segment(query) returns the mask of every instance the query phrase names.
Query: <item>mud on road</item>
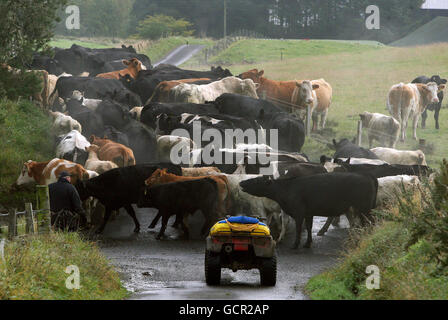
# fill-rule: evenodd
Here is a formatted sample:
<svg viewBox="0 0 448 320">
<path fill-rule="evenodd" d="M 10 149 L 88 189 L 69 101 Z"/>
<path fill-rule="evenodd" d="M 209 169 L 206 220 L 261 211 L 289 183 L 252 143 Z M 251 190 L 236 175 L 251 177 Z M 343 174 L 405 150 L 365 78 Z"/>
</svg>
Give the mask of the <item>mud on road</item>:
<svg viewBox="0 0 448 320">
<path fill-rule="evenodd" d="M 164 240 L 159 241 L 154 239 L 159 230 L 161 221 L 153 230 L 147 228 L 156 213 L 154 209 L 137 209 L 137 216 L 141 224 L 141 232 L 137 234 L 132 233 L 134 226 L 132 220 L 125 212 L 120 212 L 116 219 L 108 223 L 99 243 L 102 251 L 116 268 L 125 287 L 132 292 L 130 299 L 232 299 L 270 300 L 283 299 L 309 299 L 302 290 L 310 278 L 336 263 L 344 239 L 347 235 L 346 220 L 341 218 L 341 228 L 331 227 L 323 238 L 315 235 L 325 222 L 325 218 L 314 218 L 312 249 L 290 250 L 295 235 L 292 223 L 289 227 L 285 240 L 277 248 L 278 269 L 277 274 L 277 285 L 273 287 L 260 287 L 259 271 L 255 269 L 248 271 L 239 271 L 235 273 L 228 269 L 222 269 L 221 286 L 209 286 L 205 284 L 204 264 L 205 241 L 200 239 L 199 232 L 203 219 L 199 212 L 188 221 L 193 228 L 192 232 L 193 240 L 179 240 L 180 233 L 171 226 L 175 217 L 171 217 Z M 307 233 L 302 233 L 303 244 Z"/>
</svg>

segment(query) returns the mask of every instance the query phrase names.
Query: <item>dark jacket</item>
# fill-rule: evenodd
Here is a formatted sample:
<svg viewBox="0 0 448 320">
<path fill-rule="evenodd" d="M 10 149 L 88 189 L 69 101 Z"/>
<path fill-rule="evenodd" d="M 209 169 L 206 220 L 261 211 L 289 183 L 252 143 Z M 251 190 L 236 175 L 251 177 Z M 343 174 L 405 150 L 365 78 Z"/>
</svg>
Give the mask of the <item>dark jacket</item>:
<svg viewBox="0 0 448 320">
<path fill-rule="evenodd" d="M 79 195 L 75 187 L 64 178 L 59 178 L 58 182 L 49 185 L 50 207 L 51 211 L 57 212 L 63 209 L 66 209 L 70 211 L 80 213 L 84 213 Z"/>
</svg>

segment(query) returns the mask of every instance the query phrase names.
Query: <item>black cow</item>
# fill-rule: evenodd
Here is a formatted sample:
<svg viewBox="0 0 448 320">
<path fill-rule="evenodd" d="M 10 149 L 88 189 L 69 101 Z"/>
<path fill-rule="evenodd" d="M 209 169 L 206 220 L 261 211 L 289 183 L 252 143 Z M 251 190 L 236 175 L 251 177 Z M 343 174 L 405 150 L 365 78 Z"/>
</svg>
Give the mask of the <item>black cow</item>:
<svg viewBox="0 0 448 320">
<path fill-rule="evenodd" d="M 205 115 L 210 114 L 219 114 L 218 110 L 211 104 L 205 104 L 183 103 L 149 103 L 142 109 L 140 119 L 141 122 L 155 129 L 157 126 L 157 122 L 158 116 L 162 114 L 173 115 L 180 115 L 184 113 Z"/>
<path fill-rule="evenodd" d="M 67 98 L 71 98 L 73 90 L 77 90 L 84 93 L 84 98 L 97 99 L 103 99 L 108 98 L 124 104 L 130 108 L 132 107 L 141 105 L 141 100 L 137 95 L 127 89 L 119 80 L 87 77 L 60 77 L 56 83 L 55 90 L 50 94 L 50 100 L 57 91 L 59 97 L 66 99 Z"/>
<path fill-rule="evenodd" d="M 39 54 L 40 53 L 36 53 L 34 54 L 33 55 L 33 59 L 31 64 L 29 67 L 34 70 L 45 70 L 50 74 L 52 74 L 58 76 L 64 72 L 63 68 L 60 65 L 58 61 L 50 57 Z"/>
<path fill-rule="evenodd" d="M 297 118 L 293 114 L 283 112 L 265 115 L 263 111 L 260 116 L 260 121 L 264 129 L 268 131 L 266 135 L 267 141 L 268 144 L 273 147 L 273 141 L 270 140 L 271 136 L 269 130 L 277 130 L 278 141 L 278 145 L 277 149 L 288 152 L 300 152 L 305 142 L 305 126 L 302 120 Z"/>
<path fill-rule="evenodd" d="M 441 109 L 444 96 L 444 95 L 443 91 L 439 91 L 441 92 L 438 92 L 439 103 L 435 103 L 428 105 L 422 115 L 422 126 L 423 130 L 426 126 L 427 112 L 427 110 L 434 111 L 435 127 L 437 129 L 439 129 L 439 114 Z M 445 84 L 447 83 L 447 79 L 441 79 L 439 75 L 434 75 L 430 78 L 429 78 L 425 76 L 421 76 L 413 80 L 412 83 L 421 83 L 426 84 L 430 82 L 434 82 L 438 85 Z"/>
<path fill-rule="evenodd" d="M 231 72 L 227 69 L 223 69 L 220 67 L 214 68 L 212 67 L 211 71 L 203 71 L 185 70 L 177 68 L 165 67 L 161 68 L 156 68 L 152 70 L 143 70 L 139 72 L 137 79 L 121 78 L 121 81 L 132 91 L 136 93 L 140 96 L 141 100 L 146 102 L 152 95 L 155 89 L 160 82 L 164 81 L 185 79 L 198 78 L 208 78 L 212 80 L 216 80 L 230 76 L 232 76 Z"/>
<path fill-rule="evenodd" d="M 212 103 L 219 112 L 220 113 L 238 117 L 242 117 L 255 120 L 260 118 L 260 113 L 267 117 L 268 115 L 277 113 L 284 112 L 284 110 L 280 108 L 266 100 L 260 99 L 255 99 L 251 97 L 236 94 L 226 93 L 220 96 Z"/>
<path fill-rule="evenodd" d="M 99 137 L 104 137 L 113 141 L 124 145 L 128 147 L 129 147 L 129 139 L 127 135 L 111 126 L 106 126 L 105 125 L 103 134 Z"/>
<path fill-rule="evenodd" d="M 129 112 L 129 109 L 118 102 L 105 99 L 97 106 L 96 113 L 101 116 L 104 125 L 111 126 L 119 130 L 120 130 L 130 123 L 130 121 L 132 118 Z"/>
<path fill-rule="evenodd" d="M 388 176 L 403 175 L 419 176 L 420 177 L 424 176 L 427 177 L 434 171 L 427 166 L 417 165 L 404 165 L 392 164 L 394 165 L 386 164 L 379 165 L 365 164 L 350 164 L 342 162 L 343 163 L 339 163 L 339 167 L 335 168 L 333 172 L 348 172 L 366 174 L 370 174 L 376 178 L 380 178 Z"/>
<path fill-rule="evenodd" d="M 334 154 L 333 158 L 337 159 L 338 158 L 356 158 L 375 159 L 379 159 L 373 152 L 367 149 L 357 146 L 355 143 L 351 142 L 347 139 L 343 139 L 337 143 L 333 138 L 333 144 L 336 150 L 335 154 Z"/>
<path fill-rule="evenodd" d="M 114 64 L 117 60 L 136 58 L 140 60 L 149 70 L 152 66 L 150 60 L 147 56 L 141 54 L 137 54 L 134 48 L 130 47 L 98 49 L 93 49 L 87 48 L 74 44 L 70 49 L 56 49 L 54 59 L 57 60 L 64 71 L 72 74 L 77 75 L 83 72 L 89 72 L 89 76 L 95 76 L 100 73 L 108 72 L 123 69 L 123 66 L 119 66 Z"/>
<path fill-rule="evenodd" d="M 145 180 L 152 175 L 155 170 L 163 168 L 167 168 L 169 172 L 178 175 L 182 175 L 181 168 L 171 164 L 140 164 L 138 165 L 113 169 L 102 174 L 97 177 L 84 181 L 78 181 L 75 186 L 79 194 L 82 201 L 86 200 L 89 197 L 97 198 L 105 207 L 105 212 L 104 221 L 97 231 L 97 233 L 101 233 L 106 225 L 112 211 L 117 210 L 123 207 L 132 218 L 135 224 L 134 232 L 140 232 L 140 224 L 136 217 L 132 204 L 137 204 L 140 191 L 145 184 Z"/>
<path fill-rule="evenodd" d="M 100 115 L 86 107 L 82 105 L 82 102 L 75 99 L 67 99 L 66 106 L 69 115 L 80 123 L 82 127 L 84 136 L 88 137 L 93 134 L 97 136 L 102 136 L 104 129 L 104 124 Z"/>
<path fill-rule="evenodd" d="M 128 138 L 129 146 L 133 151 L 135 157 L 136 163 L 145 163 L 158 161 L 157 148 L 157 138 L 155 132 L 150 128 L 140 122 L 133 119 L 131 119 L 128 123 L 122 130 Z"/>
<path fill-rule="evenodd" d="M 266 197 L 278 202 L 283 211 L 295 219 L 296 225 L 296 239 L 293 247 L 295 250 L 299 246 L 303 220 L 305 220 L 308 235 L 305 247 L 310 248 L 312 240 L 312 232 L 313 216 L 321 216 L 330 217 L 339 216 L 351 209 L 365 221 L 365 215 L 369 214 L 371 209 L 375 208 L 378 187 L 378 183 L 377 179 L 369 175 L 365 175 L 353 173 L 325 173 L 304 177 L 274 180 L 268 177 L 264 177 L 243 181 L 240 184 L 244 192 L 260 197 Z"/>
<path fill-rule="evenodd" d="M 206 220 L 202 229 L 202 236 L 211 227 L 211 223 L 215 222 L 215 207 L 218 197 L 218 192 L 216 182 L 210 178 L 204 178 L 195 180 L 178 182 L 163 184 L 152 187 L 145 186 L 140 193 L 138 207 L 152 207 L 156 208 L 160 211 L 148 228 L 154 228 L 159 218 L 162 217 L 162 226 L 156 238 L 159 239 L 163 236 L 170 216 L 176 215 L 176 220 L 186 216 L 186 214 L 191 214 L 200 209 Z M 183 221 L 182 225 L 187 239 L 189 234 L 188 229 Z"/>
</svg>

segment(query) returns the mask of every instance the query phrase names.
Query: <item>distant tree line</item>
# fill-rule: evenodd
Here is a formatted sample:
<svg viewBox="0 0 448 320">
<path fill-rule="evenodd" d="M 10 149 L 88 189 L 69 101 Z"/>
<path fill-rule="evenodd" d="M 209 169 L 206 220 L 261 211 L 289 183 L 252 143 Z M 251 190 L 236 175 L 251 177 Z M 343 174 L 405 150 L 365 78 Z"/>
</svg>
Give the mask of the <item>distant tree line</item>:
<svg viewBox="0 0 448 320">
<path fill-rule="evenodd" d="M 357 39 L 378 40 L 386 43 L 400 38 L 429 20 L 431 15 L 420 9 L 425 0 L 227 0 L 227 34 L 230 35 L 244 29 L 272 38 L 302 38 Z M 76 31 L 66 30 L 62 21 L 58 26 L 56 32 L 60 34 L 68 34 L 84 36 L 119 36 L 124 37 L 138 33 L 139 24 L 150 16 L 164 15 L 190 22 L 196 36 L 220 38 L 224 32 L 223 14 L 224 10 L 224 0 L 72 0 L 68 3 L 79 5 L 81 13 L 81 29 Z M 381 16 L 381 25 L 379 30 L 369 30 L 365 27 L 366 9 L 368 5 L 378 5 Z"/>
</svg>

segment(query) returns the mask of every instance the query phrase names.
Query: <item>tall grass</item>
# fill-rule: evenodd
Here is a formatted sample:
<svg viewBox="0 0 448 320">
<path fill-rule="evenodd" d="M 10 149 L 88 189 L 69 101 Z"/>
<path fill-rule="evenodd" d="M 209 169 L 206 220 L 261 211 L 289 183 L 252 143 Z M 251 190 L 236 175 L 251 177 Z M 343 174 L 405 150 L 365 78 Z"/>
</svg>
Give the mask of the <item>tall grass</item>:
<svg viewBox="0 0 448 320">
<path fill-rule="evenodd" d="M 122 287 L 118 275 L 111 266 L 94 243 L 83 241 L 77 233 L 53 233 L 49 235 L 29 236 L 6 244 L 4 255 L 5 261 L 0 260 L 0 300 L 9 299 L 27 299 L 34 300 L 41 299 L 50 300 L 83 299 L 124 299 L 127 295 L 127 291 Z M 67 289 L 65 280 L 71 275 L 64 272 L 66 268 L 73 265 L 79 267 L 80 283 L 80 289 Z"/>
<path fill-rule="evenodd" d="M 17 103 L 4 99 L 0 101 L 0 164 L 0 204 L 5 207 L 14 207 L 19 209 L 23 209 L 23 202 L 34 202 L 34 192 L 31 190 L 14 191 L 10 188 L 19 175 L 24 164 L 27 160 L 44 161 L 54 158 L 54 144 L 51 129 L 51 122 L 48 116 L 37 106 L 31 102 L 23 100 Z"/>
</svg>

